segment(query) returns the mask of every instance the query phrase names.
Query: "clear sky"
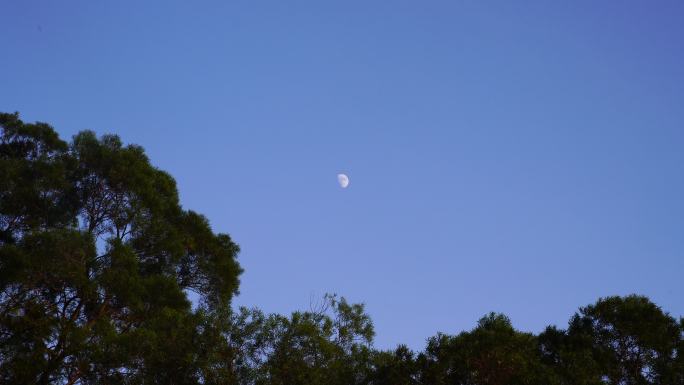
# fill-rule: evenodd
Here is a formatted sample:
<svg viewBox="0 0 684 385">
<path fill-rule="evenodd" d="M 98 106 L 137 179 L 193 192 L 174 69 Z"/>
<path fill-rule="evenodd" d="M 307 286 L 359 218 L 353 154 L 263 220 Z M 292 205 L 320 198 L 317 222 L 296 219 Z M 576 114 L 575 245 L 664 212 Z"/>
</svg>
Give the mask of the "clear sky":
<svg viewBox="0 0 684 385">
<path fill-rule="evenodd" d="M 204 213 L 217 231 L 230 233 L 242 248 L 239 261 L 245 269 L 236 303 L 283 313 L 307 308 L 312 297 L 331 291 L 365 304 L 377 328 L 376 346 L 383 348 L 405 343 L 416 349 L 438 331 L 454 333 L 471 328 L 486 311 L 505 312 L 521 330 L 539 332 L 549 323 L 563 327 L 576 309 L 606 295 L 643 293 L 677 317 L 684 311 L 684 1 L 474 1 L 335 0 L 289 1 L 18 1 L 0 2 L 0 111 L 20 111 L 24 120 L 49 122 L 66 138 L 83 129 L 119 134 L 125 142 L 143 145 L 155 165 L 176 177 L 184 207 Z M 352 184 L 342 190 L 335 179 L 338 172 L 348 172 Z"/>
</svg>

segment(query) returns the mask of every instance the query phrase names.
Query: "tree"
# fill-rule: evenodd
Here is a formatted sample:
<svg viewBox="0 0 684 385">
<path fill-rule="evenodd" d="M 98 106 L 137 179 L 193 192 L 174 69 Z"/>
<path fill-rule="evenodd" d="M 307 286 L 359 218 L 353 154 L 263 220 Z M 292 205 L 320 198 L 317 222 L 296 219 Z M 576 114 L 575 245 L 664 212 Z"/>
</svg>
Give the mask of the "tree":
<svg viewBox="0 0 684 385">
<path fill-rule="evenodd" d="M 515 330 L 506 315 L 491 313 L 480 319 L 475 329 L 453 336 L 440 333 L 430 339 L 424 351 L 416 354 L 403 345 L 386 352 L 371 348 L 375 329 L 363 306 L 329 294 L 309 311 L 267 315 L 257 309 L 231 309 L 241 270 L 235 258 L 240 250 L 228 235 L 214 233 L 203 215 L 181 209 L 173 177 L 153 167 L 140 146 L 124 146 L 117 136 L 80 132 L 68 144 L 46 123 L 23 123 L 17 114 L 0 114 L 0 371 L 0 384 L 86 384 L 395 385 L 634 385 L 651 384 L 684 385 L 684 319 L 676 320 L 643 296 L 609 297 L 582 308 L 571 318 L 567 331 L 550 326 L 538 336 Z M 193 308 L 187 293 L 193 291 L 198 299 Z"/>
<path fill-rule="evenodd" d="M 556 374 L 557 383 L 564 385 L 580 384 L 591 385 L 600 385 L 604 384 L 600 363 L 596 361 L 592 349 L 593 340 L 590 335 L 574 333 L 570 335 L 566 331 L 550 325 L 538 336 L 542 363 L 550 370 Z"/>
<path fill-rule="evenodd" d="M 220 371 L 224 380 L 231 353 L 219 330 L 219 315 L 228 311 L 232 297 L 237 291 L 240 268 L 235 259 L 239 249 L 227 234 L 214 234 L 206 219 L 199 214 L 181 209 L 174 180 L 168 174 L 153 167 L 140 147 L 123 145 L 117 136 L 109 135 L 98 138 L 90 131 L 81 132 L 67 145 L 47 123 L 23 123 L 17 114 L 0 114 L 0 325 L 0 383 L 76 383 L 217 383 Z M 198 308 L 193 310 L 186 291 L 195 291 L 201 300 Z"/>
<path fill-rule="evenodd" d="M 676 320 L 645 297 L 634 295 L 624 297 L 615 296 L 599 299 L 596 304 L 584 307 L 571 319 L 568 331 L 568 340 L 573 341 L 581 340 L 589 341 L 591 354 L 596 363 L 602 382 L 615 385 L 630 384 L 675 384 L 677 375 L 681 375 L 681 369 L 677 369 L 676 361 L 678 357 L 677 348 L 681 349 L 681 327 Z M 575 357 L 569 356 L 564 361 L 570 364 Z"/>
<path fill-rule="evenodd" d="M 536 339 L 533 335 L 516 331 L 512 326 L 509 319 L 501 314 L 491 313 L 479 320 L 477 327 L 469 332 L 463 332 L 456 336 L 439 334 L 429 340 L 425 353 L 419 358 L 422 368 L 421 380 L 423 384 L 446 385 L 468 385 L 472 384 L 489 385 L 543 384 L 554 383 L 551 375 L 541 363 Z"/>
<path fill-rule="evenodd" d="M 417 385 L 419 376 L 418 367 L 415 355 L 406 345 L 401 345 L 392 351 L 378 351 L 374 352 L 372 360 L 373 366 L 370 376 L 369 383 L 373 385 Z"/>
<path fill-rule="evenodd" d="M 674 366 L 674 384 L 684 384 L 684 317 L 679 319 L 680 330 L 680 334 L 677 342 L 677 349 L 676 358 Z"/>
<path fill-rule="evenodd" d="M 259 310 L 250 310 L 243 308 L 233 316 L 232 328 L 228 336 L 231 345 L 238 353 L 234 365 L 240 384 L 314 385 L 319 384 L 346 385 L 365 384 L 371 367 L 371 345 L 374 332 L 370 318 L 365 314 L 363 304 L 350 304 L 343 298 L 339 298 L 333 295 L 325 295 L 323 303 L 308 312 L 293 312 L 290 317 L 274 314 L 266 316 Z"/>
</svg>

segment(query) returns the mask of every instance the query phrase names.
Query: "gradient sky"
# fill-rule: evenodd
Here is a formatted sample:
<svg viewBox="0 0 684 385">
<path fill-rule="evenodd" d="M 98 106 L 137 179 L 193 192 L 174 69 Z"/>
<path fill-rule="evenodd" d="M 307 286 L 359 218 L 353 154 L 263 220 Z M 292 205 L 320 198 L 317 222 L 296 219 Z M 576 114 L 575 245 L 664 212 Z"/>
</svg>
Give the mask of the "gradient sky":
<svg viewBox="0 0 684 385">
<path fill-rule="evenodd" d="M 331 291 L 365 304 L 377 327 L 376 347 L 387 348 L 403 342 L 416 349 L 438 331 L 453 333 L 472 328 L 484 313 L 495 310 L 509 315 L 517 328 L 538 333 L 549 323 L 563 327 L 576 309 L 607 295 L 644 294 L 677 317 L 684 311 L 684 1 L 383 1 L 365 0 L 259 1 L 18 1 L 0 2 L 0 111 L 19 111 L 25 121 L 48 121 L 65 139 L 82 129 L 119 134 L 125 142 L 143 145 L 155 165 L 176 177 L 183 206 L 206 214 L 216 231 L 229 233 L 241 246 L 240 262 L 245 269 L 236 303 L 282 313 L 308 308 L 311 298 Z M 352 184 L 345 191 L 337 185 L 336 173 L 348 172 Z"/>
</svg>

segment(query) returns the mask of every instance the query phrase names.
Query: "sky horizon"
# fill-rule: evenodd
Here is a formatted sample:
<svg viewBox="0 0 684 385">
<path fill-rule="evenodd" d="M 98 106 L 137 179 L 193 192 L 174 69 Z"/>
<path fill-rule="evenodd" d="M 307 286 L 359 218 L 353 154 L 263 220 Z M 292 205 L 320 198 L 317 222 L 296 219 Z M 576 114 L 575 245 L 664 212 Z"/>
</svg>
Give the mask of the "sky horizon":
<svg viewBox="0 0 684 385">
<path fill-rule="evenodd" d="M 183 207 L 206 215 L 215 231 L 227 233 L 242 247 L 238 260 L 245 270 L 235 304 L 286 314 L 307 308 L 311 299 L 330 292 L 364 304 L 376 327 L 375 345 L 383 349 L 405 344 L 418 351 L 437 331 L 453 334 L 474 328 L 478 319 L 490 311 L 505 313 L 517 329 L 538 333 L 548 324 L 563 327 L 578 308 L 610 295 L 644 294 L 675 317 L 684 316 L 684 108 L 684 22 L 684 2 L 578 1 L 571 4 L 452 1 L 417 2 L 209 1 L 201 4 L 69 1 L 65 3 L 30 0 L 1 4 L 0 40 L 7 54 L 0 62 L 0 112 L 20 112 L 22 120 L 49 122 L 65 140 L 83 129 L 119 135 L 124 142 L 143 146 L 153 164 L 175 177 Z M 339 188 L 337 173 L 349 175 L 349 188 Z"/>
</svg>

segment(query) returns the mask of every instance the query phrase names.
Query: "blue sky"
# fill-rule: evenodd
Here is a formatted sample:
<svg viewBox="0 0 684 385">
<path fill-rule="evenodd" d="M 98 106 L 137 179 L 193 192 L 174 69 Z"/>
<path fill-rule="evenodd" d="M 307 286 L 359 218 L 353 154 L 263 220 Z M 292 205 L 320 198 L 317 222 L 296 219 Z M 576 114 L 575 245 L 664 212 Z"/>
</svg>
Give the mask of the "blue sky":
<svg viewBox="0 0 684 385">
<path fill-rule="evenodd" d="M 453 333 L 470 328 L 488 311 L 505 312 L 519 329 L 538 332 L 550 323 L 563 327 L 576 309 L 602 296 L 635 293 L 647 295 L 675 316 L 684 315 L 684 43 L 684 3 L 677 1 L 354 1 L 163 1 L 21 1 L 0 3 L 0 111 L 20 111 L 24 120 L 49 122 L 66 138 L 83 129 L 119 134 L 125 142 L 143 145 L 155 165 L 176 177 L 184 207 L 206 214 L 216 231 L 229 233 L 241 246 L 240 262 L 245 269 L 236 303 L 282 313 L 307 308 L 312 298 L 331 291 L 365 304 L 377 328 L 376 346 L 383 348 L 405 343 L 416 349 L 438 331 Z M 352 184 L 345 191 L 337 186 L 336 173 L 348 172 Z"/>
</svg>

